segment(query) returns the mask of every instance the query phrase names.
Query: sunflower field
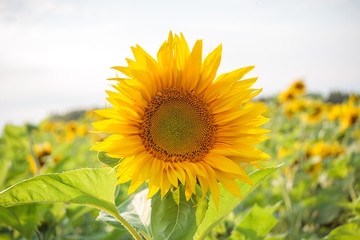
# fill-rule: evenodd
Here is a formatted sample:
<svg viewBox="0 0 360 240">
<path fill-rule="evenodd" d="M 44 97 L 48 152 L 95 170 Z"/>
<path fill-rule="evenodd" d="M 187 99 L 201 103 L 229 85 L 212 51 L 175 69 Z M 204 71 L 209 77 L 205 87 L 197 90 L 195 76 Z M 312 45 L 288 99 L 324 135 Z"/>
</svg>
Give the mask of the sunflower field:
<svg viewBox="0 0 360 240">
<path fill-rule="evenodd" d="M 118 185 L 115 189 L 115 205 L 124 218 L 133 222 L 136 228 L 146 232 L 144 239 L 293 239 L 360 239 L 360 144 L 359 97 L 354 95 L 348 97 L 341 94 L 334 94 L 327 98 L 316 95 L 306 94 L 305 86 L 302 81 L 297 81 L 287 90 L 272 98 L 256 100 L 265 102 L 268 108 L 265 115 L 271 119 L 264 127 L 273 131 L 265 135 L 271 137 L 256 146 L 271 156 L 272 160 L 261 164 L 268 169 L 263 172 L 250 175 L 256 185 L 250 188 L 244 185 L 241 189 L 245 199 L 225 196 L 223 200 L 224 204 L 218 211 L 209 211 L 212 205 L 205 200 L 199 202 L 193 219 L 188 216 L 195 206 L 163 209 L 160 205 L 156 211 L 151 213 L 151 228 L 136 220 L 146 217 L 146 201 L 143 195 L 144 185 L 129 198 L 128 193 L 129 183 Z M 0 146 L 0 197 L 0 239 L 132 239 L 131 234 L 113 217 L 102 208 L 98 210 L 101 200 L 79 195 L 78 199 L 69 199 L 77 194 L 73 188 L 69 188 L 51 183 L 51 179 L 40 178 L 49 174 L 66 172 L 75 174 L 85 168 L 96 168 L 99 172 L 103 171 L 102 179 L 96 173 L 85 175 L 89 179 L 81 180 L 90 188 L 96 188 L 98 192 L 106 194 L 112 186 L 107 186 L 106 181 L 113 176 L 108 166 L 115 166 L 118 160 L 88 149 L 108 136 L 103 133 L 94 132 L 90 124 L 103 118 L 91 110 L 72 112 L 59 116 L 51 116 L 37 125 L 26 124 L 22 126 L 6 125 L 2 131 Z M 43 193 L 42 198 L 22 204 L 13 204 L 23 198 L 36 199 L 37 191 L 42 191 L 41 187 L 44 182 L 63 188 Z M 194 237 L 190 237 L 174 232 L 168 236 L 169 227 L 184 232 L 195 231 Z M 171 225 L 164 225 L 156 220 L 165 214 Z M 54 175 L 53 180 L 57 180 L 65 184 L 68 176 Z M 6 189 L 16 183 L 19 189 L 6 195 Z M 46 194 L 58 194 L 59 200 L 46 199 Z M 254 171 L 254 167 L 243 166 L 249 174 Z M 176 223 L 171 222 L 171 214 L 177 215 Z M 209 222 L 199 226 L 199 218 Z M 22 191 L 29 191 L 28 197 L 20 195 Z M 179 201 L 185 201 L 179 189 Z M 175 201 L 165 196 L 164 201 Z"/>
<path fill-rule="evenodd" d="M 191 51 L 183 35 L 169 33 L 168 39 L 162 44 L 155 59 L 137 45 L 131 48 L 135 60 L 126 59 L 128 66 L 112 67 L 126 77 L 108 78 L 116 83 L 111 86 L 117 91 L 106 91 L 110 105 L 102 109 L 71 112 L 67 114 L 51 116 L 37 125 L 5 126 L 0 141 L 0 239 L 134 239 L 138 240 L 269 239 L 360 239 L 360 174 L 360 120 L 360 98 L 355 95 L 332 94 L 326 99 L 316 94 L 306 94 L 306 86 L 302 80 L 297 80 L 286 90 L 272 98 L 256 98 L 262 90 L 250 88 L 258 78 L 242 79 L 254 66 L 243 67 L 227 73 L 218 74 L 222 51 L 221 44 L 203 59 L 202 40 L 197 40 Z"/>
</svg>

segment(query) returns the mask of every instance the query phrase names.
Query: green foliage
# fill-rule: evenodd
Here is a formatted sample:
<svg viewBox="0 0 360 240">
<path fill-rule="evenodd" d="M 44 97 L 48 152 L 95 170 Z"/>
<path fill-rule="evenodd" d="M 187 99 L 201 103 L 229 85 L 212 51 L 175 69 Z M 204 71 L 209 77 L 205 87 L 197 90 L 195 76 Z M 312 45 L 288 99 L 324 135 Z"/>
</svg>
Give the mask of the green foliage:
<svg viewBox="0 0 360 240">
<path fill-rule="evenodd" d="M 209 234 L 213 227 L 214 227 L 222 221 L 222 220 L 243 200 L 233 195 L 228 192 L 221 186 L 219 206 L 219 210 L 217 210 L 212 200 L 209 202 L 209 206 L 206 212 L 203 220 L 199 226 L 195 235 L 195 239 L 204 239 Z M 251 179 L 255 184 L 252 186 L 243 182 L 238 182 L 238 184 L 242 193 L 243 197 L 247 197 L 251 192 L 255 190 L 257 186 L 259 186 L 262 182 L 279 168 L 279 167 L 270 168 L 265 170 L 259 170 L 249 175 Z"/>
<path fill-rule="evenodd" d="M 21 182 L 0 193 L 0 206 L 9 206 L 20 205 L 26 203 L 51 202 L 63 202 L 83 204 L 101 209 L 105 209 L 114 213 L 115 174 L 111 168 L 104 168 L 102 169 L 83 169 L 71 171 L 63 173 L 59 173 L 40 175 Z"/>
<path fill-rule="evenodd" d="M 268 170 L 246 169 L 255 185 L 238 182 L 245 199 L 240 199 L 230 194 L 220 185 L 221 191 L 219 208 L 217 212 L 209 192 L 201 202 L 200 194 L 186 202 L 182 188 L 173 189 L 161 200 L 159 193 L 151 199 L 147 200 L 147 190 L 145 185 L 131 196 L 127 194 L 129 183 L 115 186 L 115 172 L 110 168 L 96 169 L 104 164 L 114 168 L 122 159 L 109 158 L 106 154 L 89 151 L 92 145 L 106 137 L 100 134 L 89 134 L 87 128 L 94 119 L 79 112 L 69 117 L 75 121 L 65 121 L 69 118 L 57 118 L 54 122 L 46 120 L 37 126 L 6 126 L 0 139 L 0 192 L 0 229 L 0 239 L 101 239 L 105 240 L 144 239 L 192 239 L 195 232 L 195 239 L 219 240 L 252 239 L 276 240 L 329 239 L 359 239 L 360 219 L 360 120 L 346 130 L 340 130 L 340 120 L 329 121 L 324 118 L 317 122 L 311 124 L 304 121 L 301 114 L 312 111 L 294 112 L 292 119 L 285 116 L 285 107 L 273 99 L 266 102 L 270 109 L 268 116 L 272 120 L 264 127 L 272 130 L 271 138 L 258 145 L 261 150 L 267 153 L 275 159 L 267 163 L 259 163 Z M 30 169 L 28 157 L 35 146 L 47 142 L 51 145 L 51 152 L 43 158 L 38 173 L 34 174 Z M 331 145 L 337 143 L 344 151 L 336 154 L 328 153 L 323 149 L 316 155 L 311 155 L 308 150 L 319 142 Z M 68 171 L 85 167 L 96 168 Z M 282 162 L 285 164 L 280 167 L 273 167 Z"/>
<path fill-rule="evenodd" d="M 111 167 L 115 167 L 120 163 L 122 159 L 114 158 L 112 158 L 106 155 L 106 153 L 102 152 L 98 152 L 98 160 L 103 163 Z"/>
<path fill-rule="evenodd" d="M 26 162 L 26 156 L 29 151 L 30 142 L 29 141 L 29 133 L 26 126 L 20 127 L 8 125 L 3 129 L 3 133 L 0 140 L 0 190 L 2 190 L 9 186 L 30 176 L 27 171 L 28 165 Z"/>
<path fill-rule="evenodd" d="M 151 222 L 151 200 L 147 200 L 147 189 L 146 189 L 132 196 L 127 200 L 118 206 L 117 205 L 117 209 L 120 215 L 135 228 L 144 236 L 148 239 L 152 239 L 153 236 L 150 224 Z M 124 229 L 121 223 L 113 216 L 107 212 L 102 210 L 99 215 L 98 219 L 116 228 L 120 229 Z"/>
<path fill-rule="evenodd" d="M 183 240 L 192 239 L 193 236 L 197 228 L 196 223 L 196 218 L 195 211 L 196 213 L 195 203 L 190 200 L 186 201 L 184 188 L 180 187 L 174 192 L 166 194 L 162 200 L 159 192 L 152 198 L 151 207 L 152 205 L 151 220 L 151 227 L 154 237 L 153 239 L 176 240 Z"/>
<path fill-rule="evenodd" d="M 239 225 L 236 229 L 236 231 L 231 238 L 241 240 L 245 239 L 260 240 L 264 239 L 270 230 L 275 226 L 278 221 L 275 217 L 272 216 L 273 210 L 272 208 L 264 209 L 257 205 L 255 205 L 252 209 L 239 224 Z"/>
<path fill-rule="evenodd" d="M 4 216 L 0 215 L 3 223 L 13 227 L 30 239 L 32 232 L 36 226 L 41 214 L 36 210 L 42 209 L 33 204 L 35 203 L 58 202 L 75 203 L 89 206 L 105 210 L 116 217 L 119 217 L 114 201 L 115 187 L 115 175 L 113 169 L 109 168 L 101 169 L 82 169 L 56 174 L 50 174 L 40 175 L 21 182 L 0 193 L 0 205 L 3 210 Z M 20 219 L 25 222 L 19 222 L 18 227 L 15 219 Z M 7 219 L 8 216 L 13 216 L 13 218 Z M 21 204 L 31 204 L 31 206 L 25 205 Z M 3 208 L 9 206 L 12 208 Z M 27 214 L 30 214 L 27 219 Z"/>
<path fill-rule="evenodd" d="M 49 205 L 31 204 L 28 205 L 21 205 L 9 207 L 0 207 L 0 224 L 8 225 L 17 230 L 27 239 L 31 239 L 33 233 L 37 226 L 38 221 L 41 219 Z"/>
<path fill-rule="evenodd" d="M 338 227 L 332 231 L 330 233 L 326 238 L 326 239 L 335 240 L 356 240 L 360 239 L 360 226 L 357 224 L 354 223 L 351 223 Z"/>
<path fill-rule="evenodd" d="M 151 199 L 147 200 L 147 189 L 143 190 L 132 196 L 126 201 L 117 206 L 118 212 L 132 227 L 136 229 L 147 239 L 161 240 L 164 239 L 192 239 L 196 231 L 195 239 L 204 239 L 211 230 L 214 227 L 242 201 L 234 196 L 221 187 L 220 209 L 217 211 L 212 200 L 204 200 L 198 203 L 198 199 L 193 197 L 188 201 L 186 201 L 183 186 L 174 191 L 168 193 L 161 201 L 160 193 L 158 193 Z M 260 170 L 249 175 L 255 184 L 252 186 L 238 181 L 238 183 L 245 198 L 249 194 L 267 178 L 279 168 L 279 166 L 264 170 Z M 121 223 L 113 216 L 105 211 L 101 211 L 97 219 L 105 222 L 110 225 L 119 229 L 123 229 Z"/>
</svg>

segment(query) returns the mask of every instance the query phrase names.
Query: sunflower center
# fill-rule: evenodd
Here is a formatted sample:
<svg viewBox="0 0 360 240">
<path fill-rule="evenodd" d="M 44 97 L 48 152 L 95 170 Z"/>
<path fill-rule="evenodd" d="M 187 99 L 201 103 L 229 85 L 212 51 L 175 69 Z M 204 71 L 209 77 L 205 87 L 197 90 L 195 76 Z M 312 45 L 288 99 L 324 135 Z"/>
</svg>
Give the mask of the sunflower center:
<svg viewBox="0 0 360 240">
<path fill-rule="evenodd" d="M 140 135 L 147 150 L 156 157 L 165 161 L 190 161 L 194 162 L 202 159 L 212 147 L 215 141 L 215 128 L 212 115 L 206 103 L 198 96 L 191 92 L 187 92 L 181 89 L 165 89 L 160 92 L 159 96 L 156 96 L 150 103 L 144 114 L 143 120 L 140 126 Z"/>
</svg>

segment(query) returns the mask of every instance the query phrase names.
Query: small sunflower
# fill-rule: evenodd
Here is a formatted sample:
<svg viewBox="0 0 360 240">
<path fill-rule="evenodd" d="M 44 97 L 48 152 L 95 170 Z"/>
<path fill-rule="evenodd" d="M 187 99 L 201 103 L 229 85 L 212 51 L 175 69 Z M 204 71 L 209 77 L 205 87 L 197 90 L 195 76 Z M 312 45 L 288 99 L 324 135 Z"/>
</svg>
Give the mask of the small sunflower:
<svg viewBox="0 0 360 240">
<path fill-rule="evenodd" d="M 298 80 L 294 82 L 293 82 L 291 86 L 285 91 L 279 94 L 278 99 L 279 99 L 279 103 L 283 103 L 294 100 L 295 99 L 304 95 L 305 95 L 306 91 L 306 87 L 303 81 L 304 80 Z"/>
<path fill-rule="evenodd" d="M 278 95 L 279 103 L 284 103 L 288 101 L 293 100 L 295 99 L 295 95 L 293 91 L 291 90 L 293 89 L 289 89 L 283 92 Z"/>
<path fill-rule="evenodd" d="M 132 47 L 135 60 L 127 59 L 128 67 L 112 67 L 124 74 L 128 78 L 112 78 L 119 82 L 113 86 L 117 91 L 107 91 L 109 101 L 113 107 L 95 111 L 99 114 L 109 119 L 93 123 L 96 130 L 113 134 L 91 149 L 105 152 L 111 157 L 124 158 L 117 167 L 118 185 L 131 180 L 129 195 L 147 180 L 149 185 L 148 199 L 160 190 L 162 198 L 172 187 L 176 187 L 180 184 L 185 185 L 185 193 L 187 200 L 194 194 L 196 184 L 200 184 L 203 198 L 210 188 L 215 205 L 218 206 L 220 192 L 219 181 L 231 194 L 242 197 L 235 179 L 251 184 L 251 180 L 239 163 L 248 163 L 260 168 L 257 161 L 269 159 L 271 157 L 252 146 L 268 138 L 262 134 L 270 132 L 259 127 L 269 120 L 261 115 L 267 109 L 262 103 L 247 102 L 262 91 L 250 88 L 258 78 L 252 78 L 240 81 L 246 73 L 252 70 L 253 66 L 242 68 L 216 77 L 221 57 L 222 46 L 220 45 L 203 60 L 202 53 L 202 40 L 197 40 L 191 52 L 182 34 L 174 35 L 170 32 L 168 40 L 163 43 L 157 54 L 157 61 L 139 46 Z"/>
<path fill-rule="evenodd" d="M 29 154 L 27 156 L 26 160 L 28 161 L 30 170 L 33 174 L 36 174 L 36 166 L 37 164 L 40 169 L 46 164 L 48 156 L 50 156 L 52 152 L 52 147 L 50 143 L 49 142 L 45 142 L 40 144 L 35 144 L 33 147 L 33 153 L 36 158 L 34 159 L 33 155 Z"/>
<path fill-rule="evenodd" d="M 303 80 L 300 79 L 296 81 L 290 86 L 290 88 L 294 93 L 297 96 L 301 96 L 305 94 L 306 92 L 306 88 L 305 84 Z"/>
<path fill-rule="evenodd" d="M 328 107 L 328 111 L 327 114 L 328 120 L 333 121 L 334 121 L 340 117 L 341 115 L 341 105 L 337 104 L 333 105 L 331 105 Z"/>
<path fill-rule="evenodd" d="M 360 107 L 355 106 L 354 103 L 354 99 L 355 98 L 351 97 L 348 102 L 341 105 L 341 110 L 340 108 L 341 113 L 339 119 L 340 117 L 340 127 L 341 131 L 343 131 L 349 128 L 354 125 L 357 121 L 360 115 Z"/>
<path fill-rule="evenodd" d="M 308 112 L 304 112 L 302 115 L 302 121 L 303 121 L 310 124 L 315 124 L 320 122 L 323 118 L 325 111 L 326 107 L 322 102 L 318 101 L 310 101 L 307 103 L 308 107 Z"/>
</svg>

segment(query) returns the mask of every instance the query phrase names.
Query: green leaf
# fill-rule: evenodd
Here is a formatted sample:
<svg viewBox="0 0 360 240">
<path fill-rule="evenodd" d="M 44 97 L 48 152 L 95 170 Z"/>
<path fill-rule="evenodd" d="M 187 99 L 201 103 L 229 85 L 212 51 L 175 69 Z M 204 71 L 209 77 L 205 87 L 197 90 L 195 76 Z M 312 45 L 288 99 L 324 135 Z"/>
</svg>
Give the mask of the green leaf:
<svg viewBox="0 0 360 240">
<path fill-rule="evenodd" d="M 236 232 L 234 235 L 234 239 L 248 239 L 259 240 L 263 239 L 266 235 L 276 224 L 278 220 L 271 215 L 272 209 L 262 209 L 256 204 L 249 213 L 245 217 L 240 223 L 236 230 Z"/>
<path fill-rule="evenodd" d="M 354 211 L 356 215 L 360 216 L 360 196 L 357 200 L 356 205 L 354 207 Z"/>
<path fill-rule="evenodd" d="M 176 191 L 167 193 L 162 200 L 159 191 L 152 199 L 151 204 L 152 208 L 151 215 L 151 227 L 153 235 L 155 240 L 181 240 L 192 239 L 194 234 L 196 231 L 196 207 L 194 207 L 195 204 L 192 200 L 186 201 L 184 187 L 181 185 Z"/>
<path fill-rule="evenodd" d="M 302 203 L 305 208 L 309 214 L 316 211 L 317 215 L 306 221 L 311 222 L 318 224 L 329 224 L 339 217 L 341 213 L 342 209 L 341 203 L 347 201 L 346 196 L 341 192 L 337 190 L 329 189 L 319 189 L 316 194 L 303 199 Z"/>
<path fill-rule="evenodd" d="M 7 176 L 8 171 L 10 166 L 10 162 L 5 160 L 6 159 L 0 159 L 0 190 L 1 190 L 6 187 L 3 186 L 3 185 Z"/>
<path fill-rule="evenodd" d="M 208 205 L 209 203 L 207 199 L 200 200 L 202 199 L 199 197 L 197 197 L 199 203 L 196 208 L 196 225 L 199 226 L 199 225 L 203 220 L 205 216 L 206 212 L 208 208 Z"/>
<path fill-rule="evenodd" d="M 87 205 L 101 209 L 112 211 L 116 210 L 113 198 L 115 190 L 115 174 L 111 168 L 103 168 L 101 169 L 83 169 L 66 172 L 40 175 L 18 183 L 0 193 L 0 206 L 9 206 L 40 202 L 62 202 L 75 203 Z"/>
<path fill-rule="evenodd" d="M 351 155 L 349 153 L 347 156 L 334 159 L 330 162 L 330 165 L 328 170 L 326 171 L 328 172 L 329 176 L 336 178 L 346 178 L 348 175 L 349 169 L 348 165 L 351 159 Z"/>
<path fill-rule="evenodd" d="M 26 205 L 7 207 L 0 207 L 0 224 L 6 225 L 18 231 L 27 239 L 31 239 L 33 233 L 36 228 L 39 221 L 42 217 L 46 210 L 47 206 L 48 205 L 30 204 Z"/>
<path fill-rule="evenodd" d="M 360 239 L 360 227 L 358 224 L 354 223 L 350 223 L 338 227 L 331 231 L 330 234 L 324 239 L 339 240 L 356 240 Z"/>
<path fill-rule="evenodd" d="M 184 188 L 181 187 L 174 192 L 169 192 L 161 201 L 160 193 L 156 194 L 152 199 L 147 200 L 148 189 L 145 189 L 135 195 L 119 206 L 117 208 L 121 216 L 134 227 L 147 239 L 191 239 L 196 230 L 196 208 L 194 207 L 195 203 L 186 200 L 184 193 Z M 98 218 L 99 220 L 103 221 L 116 228 L 122 229 L 120 222 L 112 216 L 104 211 L 101 211 Z"/>
<path fill-rule="evenodd" d="M 220 191 L 219 210 L 217 210 L 212 200 L 209 201 L 209 206 L 204 218 L 200 225 L 199 225 L 195 235 L 194 239 L 204 239 L 216 225 L 220 223 L 226 215 L 227 216 L 239 203 L 243 200 L 239 198 L 226 191 L 221 185 L 220 187 Z M 237 181 L 239 187 L 244 198 L 250 194 L 257 187 L 268 177 L 278 169 L 281 165 L 270 168 L 268 168 L 265 170 L 259 170 L 249 174 L 249 176 L 255 184 L 252 186 L 243 182 Z"/>
<path fill-rule="evenodd" d="M 107 211 L 121 221 L 136 239 L 141 239 L 134 229 L 118 214 L 114 201 L 115 186 L 116 184 L 115 172 L 110 168 L 103 168 L 101 169 L 83 169 L 59 173 L 40 175 L 16 184 L 0 193 L 0 206 L 10 206 L 41 202 L 60 202 L 75 203 L 90 206 Z"/>
<path fill-rule="evenodd" d="M 98 160 L 103 163 L 111 167 L 115 167 L 116 166 L 120 163 L 122 159 L 116 158 L 114 158 L 107 156 L 105 152 L 98 152 Z"/>
<path fill-rule="evenodd" d="M 134 195 L 129 199 L 117 207 L 119 214 L 128 222 L 139 231 L 144 236 L 148 239 L 152 239 L 153 237 L 150 225 L 151 215 L 151 199 L 147 200 L 148 189 L 145 189 L 140 192 Z M 105 211 L 101 211 L 97 219 L 105 222 L 114 227 L 119 229 L 123 229 L 123 227 L 119 221 L 111 215 Z"/>
</svg>

